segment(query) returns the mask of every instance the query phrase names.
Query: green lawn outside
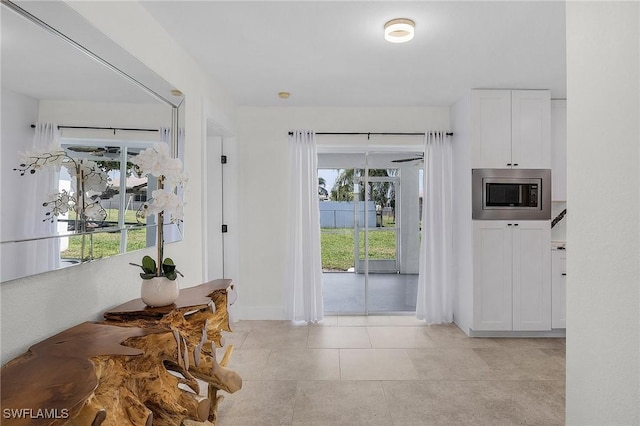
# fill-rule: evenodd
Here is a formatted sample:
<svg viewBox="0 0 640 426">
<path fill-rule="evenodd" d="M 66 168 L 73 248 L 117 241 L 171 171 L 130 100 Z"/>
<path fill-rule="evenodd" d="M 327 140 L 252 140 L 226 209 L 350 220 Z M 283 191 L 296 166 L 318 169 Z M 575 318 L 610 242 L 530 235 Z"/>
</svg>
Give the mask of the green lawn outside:
<svg viewBox="0 0 640 426">
<path fill-rule="evenodd" d="M 321 234 L 322 267 L 326 270 L 346 271 L 355 266 L 354 255 L 354 230 L 350 228 L 322 228 Z M 396 234 L 394 230 L 386 230 L 383 228 L 378 228 L 369 232 L 369 259 L 395 259 L 396 255 Z M 364 248 L 365 232 L 361 230 L 359 233 L 359 250 L 361 259 L 364 259 Z"/>
<path fill-rule="evenodd" d="M 81 257 L 82 245 L 83 237 L 85 246 L 84 258 L 88 258 L 90 243 L 93 248 L 92 258 L 95 259 L 116 255 L 120 253 L 120 245 L 121 231 L 108 233 L 98 232 L 94 234 L 86 235 L 78 235 L 69 237 L 69 248 L 61 253 L 61 258 L 78 259 Z M 136 229 L 127 231 L 127 252 L 142 249 L 146 247 L 146 229 Z M 107 209 L 107 220 L 113 221 L 117 221 L 118 213 L 118 209 Z M 125 221 L 131 223 L 136 222 L 135 214 L 136 210 L 126 210 Z"/>
</svg>

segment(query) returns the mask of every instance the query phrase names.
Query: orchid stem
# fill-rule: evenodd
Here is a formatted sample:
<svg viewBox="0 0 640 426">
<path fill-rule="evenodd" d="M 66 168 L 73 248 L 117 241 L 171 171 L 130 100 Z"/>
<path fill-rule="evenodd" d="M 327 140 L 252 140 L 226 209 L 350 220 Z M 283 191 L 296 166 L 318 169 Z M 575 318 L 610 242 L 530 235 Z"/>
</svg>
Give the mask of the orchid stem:
<svg viewBox="0 0 640 426">
<path fill-rule="evenodd" d="M 157 220 L 157 250 L 158 256 L 157 269 L 156 276 L 162 276 L 163 252 L 164 241 L 163 236 L 163 232 L 164 222 L 163 213 L 162 211 L 158 213 Z M 161 190 L 165 187 L 162 176 L 158 180 L 158 189 Z"/>
</svg>

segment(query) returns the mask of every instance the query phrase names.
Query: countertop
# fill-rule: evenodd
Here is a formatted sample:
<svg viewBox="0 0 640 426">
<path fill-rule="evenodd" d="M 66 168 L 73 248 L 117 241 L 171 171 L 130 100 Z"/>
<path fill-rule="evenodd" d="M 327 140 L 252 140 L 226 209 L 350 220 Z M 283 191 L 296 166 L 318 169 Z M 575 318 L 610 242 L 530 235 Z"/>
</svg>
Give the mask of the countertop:
<svg viewBox="0 0 640 426">
<path fill-rule="evenodd" d="M 551 243 L 551 248 L 553 249 L 557 249 L 559 248 L 567 250 L 566 249 L 566 241 L 562 240 L 552 240 Z"/>
</svg>

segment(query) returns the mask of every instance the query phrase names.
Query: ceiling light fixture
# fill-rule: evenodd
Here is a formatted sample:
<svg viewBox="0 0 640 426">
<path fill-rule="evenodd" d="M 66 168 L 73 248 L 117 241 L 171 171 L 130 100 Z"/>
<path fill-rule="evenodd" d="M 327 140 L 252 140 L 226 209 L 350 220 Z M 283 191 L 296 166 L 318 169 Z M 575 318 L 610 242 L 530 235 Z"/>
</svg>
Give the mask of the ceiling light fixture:
<svg viewBox="0 0 640 426">
<path fill-rule="evenodd" d="M 384 30 L 385 40 L 394 43 L 403 43 L 412 40 L 414 36 L 414 30 L 415 24 L 412 20 L 404 18 L 399 18 L 388 21 L 384 26 Z"/>
<path fill-rule="evenodd" d="M 279 92 L 278 95 L 281 99 L 288 99 L 290 97 L 290 93 L 288 92 Z"/>
</svg>

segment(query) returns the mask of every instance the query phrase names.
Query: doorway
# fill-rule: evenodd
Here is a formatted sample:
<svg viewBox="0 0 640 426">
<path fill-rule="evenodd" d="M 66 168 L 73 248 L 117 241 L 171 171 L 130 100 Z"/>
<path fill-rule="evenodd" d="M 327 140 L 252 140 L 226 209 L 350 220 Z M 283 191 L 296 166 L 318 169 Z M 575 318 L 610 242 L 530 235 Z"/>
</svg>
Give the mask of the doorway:
<svg viewBox="0 0 640 426">
<path fill-rule="evenodd" d="M 321 242 L 323 270 L 323 299 L 326 314 L 364 315 L 415 312 L 418 276 L 420 186 L 419 181 L 421 162 L 406 163 L 397 161 L 408 156 L 406 152 L 377 152 L 368 151 L 360 153 L 319 154 L 319 181 L 318 192 L 320 199 Z"/>
</svg>

